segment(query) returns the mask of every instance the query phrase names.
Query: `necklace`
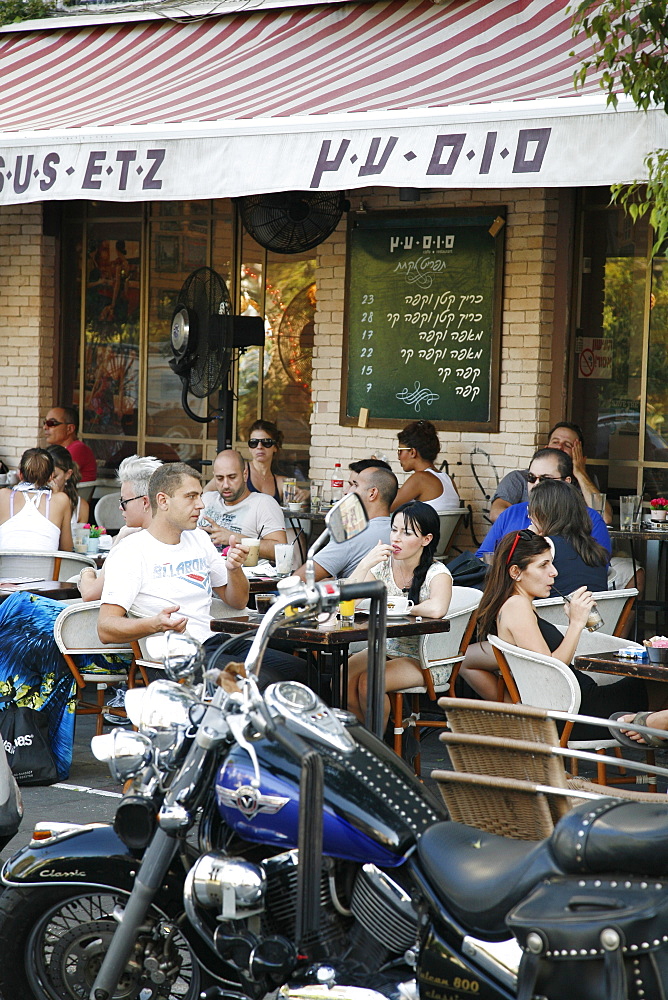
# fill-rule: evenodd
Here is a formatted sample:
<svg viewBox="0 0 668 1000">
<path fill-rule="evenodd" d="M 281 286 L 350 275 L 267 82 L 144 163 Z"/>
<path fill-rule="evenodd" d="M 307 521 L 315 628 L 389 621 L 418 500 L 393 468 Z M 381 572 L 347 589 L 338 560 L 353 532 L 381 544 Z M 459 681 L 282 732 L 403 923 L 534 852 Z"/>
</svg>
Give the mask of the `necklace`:
<svg viewBox="0 0 668 1000">
<path fill-rule="evenodd" d="M 413 573 L 411 572 L 409 579 L 407 581 L 403 569 L 400 565 L 399 561 L 392 558 L 391 563 L 391 569 L 394 577 L 399 586 L 403 593 L 407 593 L 410 589 L 410 586 L 412 582 Z M 396 580 L 397 575 L 400 575 L 401 580 L 397 582 Z M 398 571 L 401 569 L 400 574 Z"/>
</svg>

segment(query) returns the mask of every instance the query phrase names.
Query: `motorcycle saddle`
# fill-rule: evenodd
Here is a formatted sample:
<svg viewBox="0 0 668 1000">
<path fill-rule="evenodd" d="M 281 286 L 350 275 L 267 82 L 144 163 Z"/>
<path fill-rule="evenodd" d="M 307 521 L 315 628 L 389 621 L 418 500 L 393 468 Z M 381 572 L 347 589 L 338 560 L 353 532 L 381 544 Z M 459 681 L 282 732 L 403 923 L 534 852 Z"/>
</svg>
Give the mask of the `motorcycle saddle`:
<svg viewBox="0 0 668 1000">
<path fill-rule="evenodd" d="M 453 822 L 441 822 L 427 829 L 419 839 L 417 848 L 421 871 L 446 911 L 472 934 L 509 934 L 504 920 L 508 910 L 530 892 L 542 879 L 562 873 L 556 863 L 547 840 L 539 843 L 509 839 Z"/>
<path fill-rule="evenodd" d="M 665 804 L 608 798 L 582 803 L 560 819 L 550 839 L 551 849 L 557 863 L 563 872 L 572 874 L 587 873 L 612 873 L 621 872 L 634 875 L 661 876 L 668 874 L 668 796 Z"/>
</svg>

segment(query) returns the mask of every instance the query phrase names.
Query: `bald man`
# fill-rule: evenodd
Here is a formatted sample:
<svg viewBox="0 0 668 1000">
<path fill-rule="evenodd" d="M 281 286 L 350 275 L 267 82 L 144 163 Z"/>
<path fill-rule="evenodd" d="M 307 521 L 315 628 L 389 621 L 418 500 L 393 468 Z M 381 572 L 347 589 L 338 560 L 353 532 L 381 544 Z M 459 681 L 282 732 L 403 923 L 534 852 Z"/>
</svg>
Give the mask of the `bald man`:
<svg viewBox="0 0 668 1000">
<path fill-rule="evenodd" d="M 287 543 L 283 511 L 274 498 L 263 493 L 254 493 L 249 490 L 247 484 L 248 469 L 241 454 L 235 450 L 225 450 L 218 454 L 213 465 L 215 490 L 204 492 L 202 498 L 205 508 L 198 524 L 209 533 L 214 544 L 220 547 L 228 546 L 231 533 L 237 536 L 257 537 L 261 538 L 259 556 L 273 561 L 275 543 Z"/>
</svg>

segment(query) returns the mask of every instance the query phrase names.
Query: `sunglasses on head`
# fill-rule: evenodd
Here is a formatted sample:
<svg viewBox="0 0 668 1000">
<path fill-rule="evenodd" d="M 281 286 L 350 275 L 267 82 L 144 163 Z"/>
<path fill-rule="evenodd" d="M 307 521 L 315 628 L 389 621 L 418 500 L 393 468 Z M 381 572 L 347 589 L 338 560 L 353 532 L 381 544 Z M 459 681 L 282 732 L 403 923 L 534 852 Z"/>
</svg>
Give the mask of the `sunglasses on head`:
<svg viewBox="0 0 668 1000">
<path fill-rule="evenodd" d="M 57 420 L 53 418 L 43 420 L 43 426 L 50 428 L 56 427 L 61 425 L 65 425 L 66 422 Z"/>
<path fill-rule="evenodd" d="M 553 481 L 563 481 L 565 477 L 547 475 L 547 474 L 538 475 L 538 476 L 530 472 L 526 472 L 526 478 L 529 484 L 534 484 L 538 482 Z"/>
<path fill-rule="evenodd" d="M 507 567 L 509 565 L 516 548 L 520 540 L 529 541 L 536 537 L 535 533 L 528 529 L 523 529 L 517 532 L 507 557 L 506 563 Z"/>
<path fill-rule="evenodd" d="M 276 443 L 272 438 L 252 438 L 248 440 L 248 447 L 252 449 L 256 448 L 261 445 L 266 448 L 273 447 Z"/>
</svg>

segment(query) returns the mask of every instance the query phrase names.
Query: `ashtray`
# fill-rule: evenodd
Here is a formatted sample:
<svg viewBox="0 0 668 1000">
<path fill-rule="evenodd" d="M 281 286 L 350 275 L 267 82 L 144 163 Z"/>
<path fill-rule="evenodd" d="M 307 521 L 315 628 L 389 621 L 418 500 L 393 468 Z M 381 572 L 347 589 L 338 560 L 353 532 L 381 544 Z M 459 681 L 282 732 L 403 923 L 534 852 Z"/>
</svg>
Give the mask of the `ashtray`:
<svg viewBox="0 0 668 1000">
<path fill-rule="evenodd" d="M 668 647 L 656 647 L 645 644 L 645 646 L 650 662 L 652 663 L 668 665 Z"/>
</svg>

